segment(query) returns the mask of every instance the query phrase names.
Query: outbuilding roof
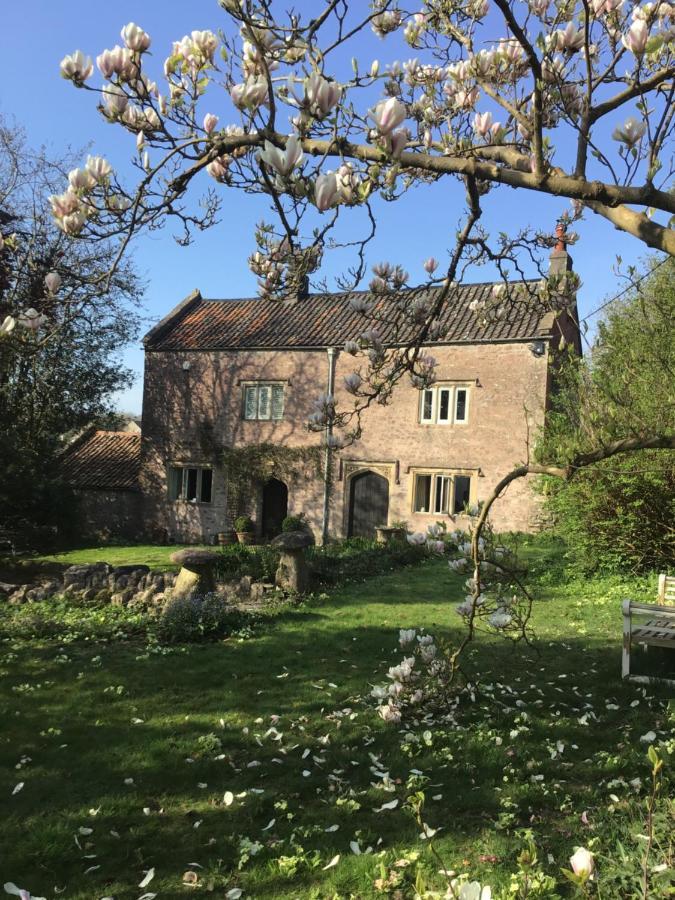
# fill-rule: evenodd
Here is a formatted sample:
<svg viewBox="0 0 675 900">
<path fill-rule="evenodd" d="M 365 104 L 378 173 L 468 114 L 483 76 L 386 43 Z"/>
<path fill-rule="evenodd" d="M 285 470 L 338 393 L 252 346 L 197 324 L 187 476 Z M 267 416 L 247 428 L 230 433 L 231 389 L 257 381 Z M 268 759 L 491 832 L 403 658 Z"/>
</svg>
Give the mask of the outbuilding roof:
<svg viewBox="0 0 675 900">
<path fill-rule="evenodd" d="M 81 435 L 63 452 L 62 471 L 65 481 L 75 489 L 125 490 L 138 490 L 138 477 L 140 466 L 140 457 L 141 435 L 137 433 L 92 430 Z"/>
<path fill-rule="evenodd" d="M 434 303 L 441 287 L 411 289 L 393 296 L 382 296 L 363 291 L 308 295 L 293 302 L 258 298 L 236 299 L 204 299 L 198 290 L 190 295 L 145 336 L 145 348 L 152 351 L 266 349 L 316 349 L 342 345 L 346 340 L 354 339 L 368 327 L 376 327 L 384 344 L 404 344 L 414 336 L 414 328 L 400 311 L 401 300 L 408 306 L 420 301 Z M 445 335 L 440 339 L 424 343 L 486 343 L 527 340 L 550 337 L 554 316 L 529 304 L 518 303 L 505 319 L 485 325 L 481 315 L 469 308 L 473 301 L 487 300 L 491 296 L 493 282 L 456 286 L 446 301 L 439 319 Z M 379 321 L 374 322 L 354 309 L 353 300 L 370 302 Z"/>
</svg>

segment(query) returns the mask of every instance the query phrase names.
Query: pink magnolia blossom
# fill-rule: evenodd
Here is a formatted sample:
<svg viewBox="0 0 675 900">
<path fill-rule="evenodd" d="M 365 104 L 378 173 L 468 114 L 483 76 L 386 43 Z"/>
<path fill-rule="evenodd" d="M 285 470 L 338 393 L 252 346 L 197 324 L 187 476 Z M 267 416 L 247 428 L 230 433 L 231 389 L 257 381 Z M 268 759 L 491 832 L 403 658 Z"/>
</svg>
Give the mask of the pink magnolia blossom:
<svg viewBox="0 0 675 900">
<path fill-rule="evenodd" d="M 51 271 L 46 275 L 44 280 L 47 291 L 51 294 L 56 294 L 61 286 L 61 277 L 57 272 Z"/>
<path fill-rule="evenodd" d="M 317 118 L 321 118 L 328 114 L 339 102 L 342 95 L 342 86 L 336 82 L 328 80 L 318 73 L 312 73 L 304 82 L 304 101 L 312 115 Z"/>
<path fill-rule="evenodd" d="M 117 45 L 111 49 L 104 50 L 97 58 L 97 65 L 104 78 L 109 79 L 114 73 L 122 80 L 131 80 L 138 72 L 138 67 L 134 59 L 132 51 L 127 48 Z"/>
<path fill-rule="evenodd" d="M 87 170 L 94 178 L 99 183 L 105 180 L 112 171 L 112 167 L 109 162 L 102 157 L 89 155 L 87 158 L 86 167 Z"/>
<path fill-rule="evenodd" d="M 631 117 L 624 122 L 623 126 L 618 126 L 614 129 L 612 136 L 614 140 L 622 142 L 631 147 L 640 141 L 646 131 L 646 124 Z"/>
<path fill-rule="evenodd" d="M 68 175 L 68 180 L 71 188 L 75 191 L 89 191 L 95 186 L 96 180 L 92 174 L 85 168 L 77 168 L 70 171 Z"/>
<path fill-rule="evenodd" d="M 623 4 L 623 0 L 591 0 L 591 6 L 596 17 L 604 14 L 608 15 Z"/>
<path fill-rule="evenodd" d="M 399 159 L 406 147 L 409 137 L 409 132 L 405 129 L 400 129 L 393 132 L 390 136 L 391 154 L 394 159 Z"/>
<path fill-rule="evenodd" d="M 337 203 L 339 199 L 339 189 L 337 175 L 333 172 L 328 172 L 318 176 L 315 183 L 314 194 L 315 204 L 322 213 L 327 210 Z"/>
<path fill-rule="evenodd" d="M 121 36 L 128 48 L 133 51 L 140 52 L 144 52 L 150 47 L 151 39 L 149 35 L 139 26 L 132 22 L 122 28 L 121 32 Z"/>
<path fill-rule="evenodd" d="M 493 126 L 493 118 L 490 111 L 483 113 L 477 113 L 474 117 L 472 124 L 473 130 L 479 135 L 486 138 L 490 133 Z"/>
<path fill-rule="evenodd" d="M 264 104 L 267 100 L 268 96 L 268 86 L 267 79 L 263 76 L 252 78 L 248 78 L 245 83 L 236 84 L 231 88 L 230 93 L 231 98 L 234 104 L 238 109 L 243 110 L 248 109 L 253 110 Z"/>
<path fill-rule="evenodd" d="M 626 34 L 622 36 L 622 42 L 625 48 L 637 56 L 641 55 L 644 53 L 649 36 L 649 26 L 642 20 L 638 19 L 633 22 Z"/>
<path fill-rule="evenodd" d="M 269 141 L 265 141 L 264 150 L 260 152 L 259 157 L 267 166 L 273 168 L 281 177 L 287 177 L 297 165 L 299 165 L 303 158 L 303 152 L 300 140 L 296 135 L 290 135 L 287 140 L 285 148 L 278 148 Z"/>
<path fill-rule="evenodd" d="M 59 195 L 50 195 L 49 200 L 53 214 L 57 218 L 61 218 L 74 212 L 80 207 L 80 201 L 77 195 L 70 189 L 64 193 Z"/>
<path fill-rule="evenodd" d="M 529 6 L 533 13 L 539 17 L 543 17 L 546 13 L 550 4 L 550 0 L 529 0 Z"/>
<path fill-rule="evenodd" d="M 564 30 L 558 30 L 554 35 L 556 40 L 555 45 L 557 49 L 572 53 L 581 49 L 584 45 L 584 33 L 582 29 L 577 29 L 573 22 L 569 22 Z"/>
<path fill-rule="evenodd" d="M 80 208 L 72 213 L 61 218 L 56 218 L 56 223 L 61 229 L 65 233 L 71 236 L 75 236 L 80 233 L 86 221 L 86 212 Z"/>
<path fill-rule="evenodd" d="M 18 325 L 30 331 L 36 331 L 48 322 L 47 317 L 38 313 L 38 311 L 33 308 L 29 308 L 20 314 L 17 321 Z"/>
<path fill-rule="evenodd" d="M 400 102 L 397 98 L 393 97 L 379 102 L 375 108 L 373 115 L 377 129 L 382 135 L 388 135 L 404 121 L 407 115 L 407 110 L 404 104 Z"/>
<path fill-rule="evenodd" d="M 190 36 L 194 48 L 202 55 L 204 59 L 212 60 L 218 45 L 218 38 L 211 30 L 193 30 Z"/>
<path fill-rule="evenodd" d="M 227 182 L 230 176 L 230 163 L 232 162 L 232 158 L 228 156 L 221 156 L 209 163 L 206 169 L 210 176 L 221 182 Z"/>
<path fill-rule="evenodd" d="M 101 109 L 106 117 L 113 119 L 123 114 L 129 102 L 127 96 L 121 87 L 115 84 L 104 86 L 102 93 L 104 107 Z"/>
<path fill-rule="evenodd" d="M 206 133 L 209 135 L 214 131 L 218 123 L 219 119 L 215 114 L 207 113 L 204 118 L 203 123 L 203 127 Z"/>
<path fill-rule="evenodd" d="M 361 385 L 362 381 L 361 376 L 357 373 L 351 373 L 344 377 L 344 385 L 346 390 L 351 394 L 356 394 Z"/>
<path fill-rule="evenodd" d="M 73 81 L 76 85 L 80 85 L 86 81 L 91 75 L 93 71 L 93 63 L 91 57 L 85 56 L 80 50 L 76 50 L 73 54 L 68 55 L 63 58 L 60 64 L 60 71 L 63 78 Z"/>
<path fill-rule="evenodd" d="M 429 257 L 424 263 L 423 266 L 426 272 L 431 275 L 435 271 L 439 264 L 437 260 L 433 257 Z"/>
</svg>

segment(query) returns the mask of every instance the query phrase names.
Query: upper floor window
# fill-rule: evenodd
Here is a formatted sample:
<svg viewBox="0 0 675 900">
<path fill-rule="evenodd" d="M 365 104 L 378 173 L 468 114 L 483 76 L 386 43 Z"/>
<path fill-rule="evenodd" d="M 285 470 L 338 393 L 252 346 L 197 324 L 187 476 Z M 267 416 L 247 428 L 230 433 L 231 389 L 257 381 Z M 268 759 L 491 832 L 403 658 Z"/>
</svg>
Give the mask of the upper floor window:
<svg viewBox="0 0 675 900">
<path fill-rule="evenodd" d="M 185 500 L 195 502 L 210 503 L 212 499 L 212 491 L 213 473 L 211 468 L 199 467 L 180 467 L 172 466 L 169 470 L 169 500 Z"/>
<path fill-rule="evenodd" d="M 279 420 L 283 418 L 284 410 L 284 385 L 280 383 L 271 383 L 257 382 L 244 385 L 243 411 L 245 420 Z"/>
<path fill-rule="evenodd" d="M 465 386 L 444 384 L 440 384 L 421 390 L 419 420 L 423 424 L 467 424 L 468 420 L 469 398 L 469 388 Z"/>
</svg>

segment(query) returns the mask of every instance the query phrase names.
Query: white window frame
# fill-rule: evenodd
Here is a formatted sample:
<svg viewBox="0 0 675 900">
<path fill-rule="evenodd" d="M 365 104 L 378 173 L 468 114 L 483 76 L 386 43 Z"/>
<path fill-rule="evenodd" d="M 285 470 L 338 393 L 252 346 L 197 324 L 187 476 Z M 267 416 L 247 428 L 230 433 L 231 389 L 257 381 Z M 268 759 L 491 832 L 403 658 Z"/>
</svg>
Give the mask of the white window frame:
<svg viewBox="0 0 675 900">
<path fill-rule="evenodd" d="M 446 383 L 441 382 L 429 388 L 423 388 L 420 392 L 419 423 L 426 425 L 467 425 L 469 421 L 470 395 L 471 395 L 470 385 L 466 383 Z M 464 417 L 460 419 L 457 415 L 458 391 L 465 391 L 465 404 Z M 441 392 L 448 392 L 448 418 L 441 418 Z M 425 417 L 425 398 L 428 391 L 432 396 L 432 409 L 430 417 Z"/>
<path fill-rule="evenodd" d="M 285 410 L 285 382 L 279 381 L 251 381 L 242 383 L 242 418 L 247 421 L 265 421 L 269 422 L 280 421 L 284 418 Z M 247 395 L 250 390 L 255 391 L 255 415 L 247 417 Z M 281 415 L 274 416 L 274 389 L 281 389 Z M 267 396 L 268 400 L 263 408 L 263 396 Z"/>
<path fill-rule="evenodd" d="M 420 393 L 420 408 L 419 415 L 420 423 L 425 424 L 434 424 L 436 413 L 436 391 L 432 388 L 425 388 Z M 426 397 L 427 393 L 431 394 L 431 413 L 429 417 L 425 417 L 425 413 Z"/>
<path fill-rule="evenodd" d="M 167 490 L 170 501 L 209 505 L 213 503 L 214 480 L 213 478 L 213 466 L 182 463 L 173 463 L 168 466 L 167 485 Z M 187 499 L 189 474 L 190 470 L 195 470 L 197 474 L 196 487 L 196 499 Z M 203 474 L 206 470 L 211 473 L 211 484 L 210 499 L 203 501 Z M 178 486 L 177 496 L 172 496 L 172 484 L 174 471 L 181 474 L 177 476 Z"/>
<path fill-rule="evenodd" d="M 469 418 L 470 390 L 468 386 L 464 385 L 459 385 L 455 388 L 453 400 L 453 424 L 463 425 L 468 424 Z M 465 395 L 465 403 L 464 416 L 462 419 L 458 418 L 457 411 L 458 395 L 459 391 L 464 391 Z"/>
<path fill-rule="evenodd" d="M 470 504 L 474 485 L 473 479 L 477 473 L 464 470 L 455 471 L 447 470 L 412 470 L 412 491 L 411 510 L 414 515 L 428 515 L 453 517 L 462 514 L 461 511 L 455 511 L 456 483 L 456 478 L 460 477 L 469 478 L 469 496 L 468 500 Z M 421 510 L 416 508 L 418 478 L 431 478 L 430 487 L 429 501 L 430 510 Z M 439 491 L 438 484 L 443 481 L 448 481 L 445 498 L 443 498 L 443 489 L 441 489 L 441 503 L 436 502 Z"/>
</svg>

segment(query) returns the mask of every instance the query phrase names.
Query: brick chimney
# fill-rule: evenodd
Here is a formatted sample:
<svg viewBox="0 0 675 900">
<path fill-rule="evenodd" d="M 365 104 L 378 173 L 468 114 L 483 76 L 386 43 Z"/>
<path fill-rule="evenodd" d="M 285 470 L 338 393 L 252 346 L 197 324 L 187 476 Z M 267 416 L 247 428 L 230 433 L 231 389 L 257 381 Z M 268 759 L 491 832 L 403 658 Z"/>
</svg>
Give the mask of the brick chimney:
<svg viewBox="0 0 675 900">
<path fill-rule="evenodd" d="M 550 260 L 549 273 L 552 275 L 562 274 L 573 270 L 573 260 L 566 248 L 567 243 L 566 226 L 560 221 L 556 226 L 555 232 L 556 238 L 556 243 L 550 255 Z"/>
</svg>

